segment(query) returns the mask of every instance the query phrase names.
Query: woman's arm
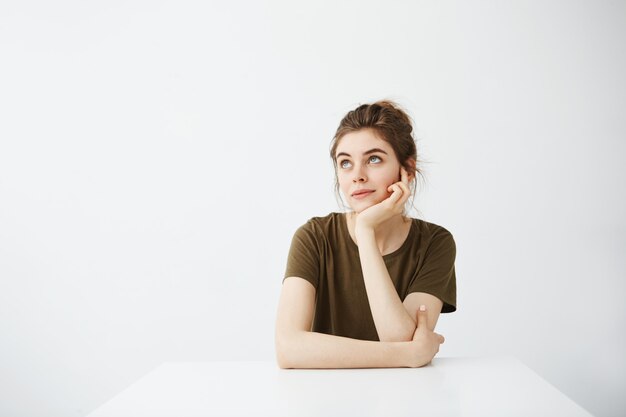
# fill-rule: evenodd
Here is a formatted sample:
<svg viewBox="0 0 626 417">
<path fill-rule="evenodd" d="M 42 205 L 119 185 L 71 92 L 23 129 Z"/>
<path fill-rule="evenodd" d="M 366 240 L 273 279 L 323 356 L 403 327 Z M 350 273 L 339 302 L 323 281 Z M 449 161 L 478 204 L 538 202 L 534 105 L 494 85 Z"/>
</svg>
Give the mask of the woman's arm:
<svg viewBox="0 0 626 417">
<path fill-rule="evenodd" d="M 375 229 L 380 223 L 394 215 L 401 214 L 404 206 L 410 194 L 408 186 L 408 173 L 401 168 L 401 180 L 391 185 L 388 189 L 392 193 L 390 197 L 358 214 L 354 231 L 359 249 L 360 260 L 369 303 L 377 332 L 381 341 L 399 342 L 411 340 L 416 329 L 415 319 L 418 306 L 424 303 L 428 308 L 428 328 L 433 331 L 441 309 L 438 299 L 430 294 L 420 293 L 416 295 L 410 294 L 403 302 L 396 291 L 378 247 L 375 236 Z"/>
<path fill-rule="evenodd" d="M 427 326 L 429 330 L 434 331 L 444 303 L 437 297 L 431 294 L 422 292 L 412 292 L 406 296 L 403 302 L 405 308 L 411 317 L 414 317 L 418 311 L 420 305 L 426 305 L 428 313 Z"/>
<path fill-rule="evenodd" d="M 401 301 L 391 279 L 381 254 L 376 243 L 373 232 L 369 233 L 360 232 L 358 240 L 359 254 L 368 298 L 374 321 L 380 340 L 394 342 L 411 340 L 416 328 L 416 323 L 414 319 L 421 304 L 427 306 L 428 316 L 427 325 L 430 330 L 434 330 L 444 303 L 435 296 L 427 293 L 419 292 L 414 292 L 408 295 L 405 300 Z"/>
<path fill-rule="evenodd" d="M 398 294 L 394 286 L 376 242 L 374 230 L 367 228 L 356 231 L 361 265 L 368 298 L 374 321 L 380 341 L 387 342 L 402 342 L 411 340 L 416 328 L 416 322 L 409 314 Z"/>
<path fill-rule="evenodd" d="M 298 277 L 288 277 L 283 284 L 278 309 L 275 338 L 277 363 L 282 368 L 369 368 L 392 367 L 420 367 L 430 362 L 444 338 L 427 329 L 421 329 L 422 333 L 415 332 L 415 338 L 405 342 L 381 342 L 360 340 L 314 332 L 310 332 L 314 311 L 315 289 L 308 281 Z"/>
<path fill-rule="evenodd" d="M 365 286 L 374 322 L 380 341 L 389 342 L 399 342 L 411 340 L 416 328 L 416 323 L 403 304 L 392 282 L 376 241 L 375 232 L 377 226 L 395 215 L 401 215 L 405 204 L 410 194 L 408 183 L 408 173 L 402 168 L 400 174 L 400 181 L 389 186 L 387 190 L 391 195 L 383 201 L 364 210 L 357 215 L 354 231 L 357 242 Z"/>
</svg>

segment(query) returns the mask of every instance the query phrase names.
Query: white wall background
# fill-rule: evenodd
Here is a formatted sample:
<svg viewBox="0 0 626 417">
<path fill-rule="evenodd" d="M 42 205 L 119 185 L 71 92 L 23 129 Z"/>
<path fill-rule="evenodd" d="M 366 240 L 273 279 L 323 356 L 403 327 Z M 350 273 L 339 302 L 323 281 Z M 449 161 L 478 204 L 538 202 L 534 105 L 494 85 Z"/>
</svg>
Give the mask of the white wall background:
<svg viewBox="0 0 626 417">
<path fill-rule="evenodd" d="M 275 310 L 292 232 L 310 217 L 339 210 L 333 195 L 329 142 L 343 114 L 360 104 L 382 98 L 396 99 L 415 119 L 419 153 L 427 160 L 428 183 L 415 200 L 425 219 L 449 228 L 457 242 L 458 312 L 442 316 L 437 330 L 447 337 L 440 356 L 513 354 L 585 408 L 600 417 L 626 414 L 626 310 L 624 306 L 626 258 L 626 170 L 623 160 L 626 150 L 626 3 L 605 1 L 309 2 L 269 1 L 232 2 L 118 1 L 99 2 L 63 1 L 53 2 L 3 1 L 0 13 L 0 416 L 83 416 L 165 360 L 272 359 Z"/>
</svg>

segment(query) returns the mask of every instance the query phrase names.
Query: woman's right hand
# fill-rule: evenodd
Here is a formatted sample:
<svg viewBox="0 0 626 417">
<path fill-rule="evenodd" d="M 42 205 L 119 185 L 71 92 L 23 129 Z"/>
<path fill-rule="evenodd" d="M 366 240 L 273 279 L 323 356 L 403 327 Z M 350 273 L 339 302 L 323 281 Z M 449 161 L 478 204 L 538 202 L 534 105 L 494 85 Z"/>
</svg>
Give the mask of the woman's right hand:
<svg viewBox="0 0 626 417">
<path fill-rule="evenodd" d="M 409 367 L 420 367 L 430 363 L 433 358 L 439 350 L 440 344 L 444 343 L 445 339 L 443 336 L 430 330 L 427 325 L 427 314 L 425 305 L 420 307 L 417 312 L 417 326 L 412 341 L 408 343 L 410 346 Z"/>
</svg>

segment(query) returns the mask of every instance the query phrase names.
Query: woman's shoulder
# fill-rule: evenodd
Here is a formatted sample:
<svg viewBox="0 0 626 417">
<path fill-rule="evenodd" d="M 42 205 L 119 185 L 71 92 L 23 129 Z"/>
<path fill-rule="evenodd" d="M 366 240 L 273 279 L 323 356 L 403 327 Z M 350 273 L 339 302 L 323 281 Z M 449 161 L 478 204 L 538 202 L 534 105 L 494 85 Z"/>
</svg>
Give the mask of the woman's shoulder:
<svg viewBox="0 0 626 417">
<path fill-rule="evenodd" d="M 416 229 L 421 236 L 425 236 L 431 238 L 446 238 L 453 239 L 452 233 L 445 227 L 441 225 L 421 219 L 417 218 L 412 218 L 413 224 Z"/>
<path fill-rule="evenodd" d="M 324 216 L 315 216 L 308 219 L 301 227 L 310 228 L 319 228 L 323 230 L 328 228 L 334 226 L 340 225 L 340 221 L 344 221 L 344 213 L 332 212 Z"/>
<path fill-rule="evenodd" d="M 345 222 L 344 213 L 332 212 L 324 216 L 317 216 L 309 218 L 307 221 L 298 228 L 299 231 L 308 232 L 320 236 L 325 236 L 334 235 L 340 231 L 342 227 L 342 222 Z"/>
</svg>

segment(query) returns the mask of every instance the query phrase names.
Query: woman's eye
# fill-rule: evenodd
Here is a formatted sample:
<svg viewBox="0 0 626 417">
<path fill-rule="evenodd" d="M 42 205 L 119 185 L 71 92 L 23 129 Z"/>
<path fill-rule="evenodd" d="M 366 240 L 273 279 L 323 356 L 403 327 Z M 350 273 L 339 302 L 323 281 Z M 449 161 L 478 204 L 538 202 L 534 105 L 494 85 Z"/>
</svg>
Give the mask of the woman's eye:
<svg viewBox="0 0 626 417">
<path fill-rule="evenodd" d="M 376 156 L 371 156 L 373 157 L 370 157 L 369 161 L 372 162 L 377 163 L 382 162 L 382 159 L 380 157 Z"/>
<path fill-rule="evenodd" d="M 340 167 L 344 169 L 349 168 L 350 164 L 351 163 L 347 160 L 344 160 L 340 162 Z"/>
</svg>

